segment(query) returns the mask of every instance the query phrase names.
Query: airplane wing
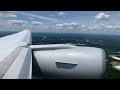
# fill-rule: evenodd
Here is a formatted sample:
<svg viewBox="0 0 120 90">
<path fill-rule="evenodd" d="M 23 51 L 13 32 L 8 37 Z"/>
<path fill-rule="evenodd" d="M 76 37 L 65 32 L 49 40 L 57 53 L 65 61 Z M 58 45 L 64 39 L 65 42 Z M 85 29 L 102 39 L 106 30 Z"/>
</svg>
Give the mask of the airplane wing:
<svg viewBox="0 0 120 90">
<path fill-rule="evenodd" d="M 31 34 L 29 30 L 24 30 L 24 31 L 14 34 L 10 35 L 0 38 L 0 79 L 10 79 L 8 78 L 15 79 L 23 79 L 21 78 L 29 79 L 31 78 L 32 68 L 32 58 L 31 51 L 30 47 L 28 47 L 31 43 Z"/>
</svg>

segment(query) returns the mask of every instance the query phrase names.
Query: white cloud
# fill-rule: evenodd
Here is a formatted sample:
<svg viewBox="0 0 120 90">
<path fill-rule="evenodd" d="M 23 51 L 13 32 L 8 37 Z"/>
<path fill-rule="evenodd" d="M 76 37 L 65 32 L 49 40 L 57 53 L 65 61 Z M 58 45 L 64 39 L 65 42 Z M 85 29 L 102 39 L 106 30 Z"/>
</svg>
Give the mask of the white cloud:
<svg viewBox="0 0 120 90">
<path fill-rule="evenodd" d="M 120 30 L 120 24 L 115 24 L 117 25 L 113 25 L 113 28 L 119 30 Z"/>
<path fill-rule="evenodd" d="M 99 14 L 95 16 L 95 20 L 108 20 L 110 17 L 111 16 L 104 13 L 100 12 Z"/>
<path fill-rule="evenodd" d="M 81 24 L 78 22 L 69 22 L 71 23 L 66 23 L 56 24 L 56 29 L 59 33 L 59 31 L 68 32 L 75 32 L 90 33 L 94 33 L 98 32 L 100 33 L 104 33 L 115 32 L 113 33 L 117 32 L 120 32 L 120 24 L 106 24 L 108 23 L 104 24 L 99 23 L 101 24 L 88 24 L 90 25 Z"/>
<path fill-rule="evenodd" d="M 44 30 L 48 29 L 49 26 L 48 26 L 41 22 L 37 21 L 31 21 L 32 27 L 32 29 L 38 30 L 42 30 L 40 29 Z"/>
<path fill-rule="evenodd" d="M 23 12 L 22 14 L 22 12 L 19 14 L 32 17 L 41 19 L 45 20 L 54 21 L 59 21 L 55 18 L 52 18 L 39 15 L 29 13 L 25 13 Z"/>
<path fill-rule="evenodd" d="M 7 24 L 5 25 L 9 27 L 20 28 L 27 28 L 27 24 L 28 22 L 27 21 L 19 20 L 8 20 Z"/>
<path fill-rule="evenodd" d="M 78 27 L 80 24 L 76 22 L 69 22 L 71 23 L 66 23 L 56 24 L 57 27 Z"/>
<path fill-rule="evenodd" d="M 105 28 L 112 29 L 114 27 L 112 25 L 109 25 L 105 26 Z"/>
<path fill-rule="evenodd" d="M 28 22 L 27 21 L 19 20 L 8 20 L 8 23 L 15 24 L 27 24 Z"/>
<path fill-rule="evenodd" d="M 13 18 L 17 17 L 17 16 L 14 11 L 0 11 L 0 17 L 5 18 Z"/>
<path fill-rule="evenodd" d="M 118 31 L 120 31 L 120 24 L 105 24 L 101 25 L 93 25 L 89 26 L 89 30 L 95 30 L 100 31 L 104 31 L 104 30 L 108 32 L 112 30 L 115 32 Z"/>
<path fill-rule="evenodd" d="M 35 21 L 31 21 L 32 25 L 32 26 L 36 26 L 43 25 L 43 23 L 41 22 Z"/>
<path fill-rule="evenodd" d="M 86 25 L 81 25 L 81 27 L 86 27 Z"/>
<path fill-rule="evenodd" d="M 65 15 L 64 12 L 59 12 L 58 15 L 60 16 L 64 16 Z"/>
<path fill-rule="evenodd" d="M 73 30 L 73 32 L 76 31 L 81 31 L 85 30 L 83 31 L 87 30 L 87 25 L 81 24 L 78 22 L 69 22 L 71 23 L 66 23 L 56 24 L 56 29 L 59 30 Z"/>
</svg>

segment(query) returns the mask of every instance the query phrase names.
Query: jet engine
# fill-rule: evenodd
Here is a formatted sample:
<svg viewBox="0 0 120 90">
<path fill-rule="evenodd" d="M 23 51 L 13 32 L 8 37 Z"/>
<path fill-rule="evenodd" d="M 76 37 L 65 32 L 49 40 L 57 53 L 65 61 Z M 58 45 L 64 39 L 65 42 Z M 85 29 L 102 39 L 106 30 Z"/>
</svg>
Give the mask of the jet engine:
<svg viewBox="0 0 120 90">
<path fill-rule="evenodd" d="M 92 47 L 78 46 L 63 44 L 54 44 L 52 45 L 31 45 L 30 47 L 32 48 L 33 52 L 33 60 L 37 63 L 40 70 L 39 75 L 44 76 L 44 78 L 53 79 L 101 79 L 105 77 L 106 65 L 106 60 L 105 51 L 103 49 Z M 34 68 L 34 65 L 33 66 Z"/>
</svg>

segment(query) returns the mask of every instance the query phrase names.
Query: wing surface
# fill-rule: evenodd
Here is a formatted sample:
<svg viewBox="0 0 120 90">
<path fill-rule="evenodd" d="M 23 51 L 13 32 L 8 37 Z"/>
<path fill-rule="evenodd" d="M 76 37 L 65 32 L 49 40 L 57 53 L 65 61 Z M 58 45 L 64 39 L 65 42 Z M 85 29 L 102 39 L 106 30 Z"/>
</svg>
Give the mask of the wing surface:
<svg viewBox="0 0 120 90">
<path fill-rule="evenodd" d="M 29 30 L 26 30 L 22 31 L 18 33 L 10 35 L 0 38 L 0 78 L 3 79 L 26 79 L 31 78 L 32 68 L 32 58 L 31 49 L 28 47 L 31 43 L 31 34 Z"/>
</svg>

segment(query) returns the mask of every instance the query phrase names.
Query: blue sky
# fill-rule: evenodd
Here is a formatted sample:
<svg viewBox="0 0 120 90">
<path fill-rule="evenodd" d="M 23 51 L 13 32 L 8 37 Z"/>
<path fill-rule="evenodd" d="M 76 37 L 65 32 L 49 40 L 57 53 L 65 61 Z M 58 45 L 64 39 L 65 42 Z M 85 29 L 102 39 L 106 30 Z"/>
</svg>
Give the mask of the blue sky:
<svg viewBox="0 0 120 90">
<path fill-rule="evenodd" d="M 120 11 L 0 11 L 0 30 L 18 30 L 31 29 L 32 31 L 49 32 L 64 32 L 85 33 L 102 34 L 119 34 L 120 32 Z"/>
</svg>

